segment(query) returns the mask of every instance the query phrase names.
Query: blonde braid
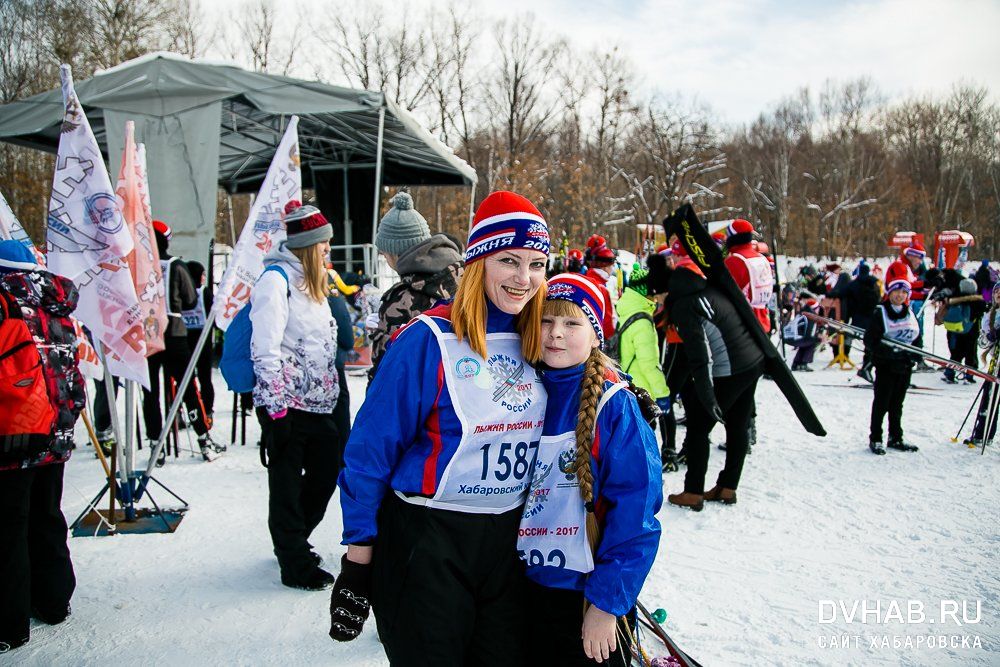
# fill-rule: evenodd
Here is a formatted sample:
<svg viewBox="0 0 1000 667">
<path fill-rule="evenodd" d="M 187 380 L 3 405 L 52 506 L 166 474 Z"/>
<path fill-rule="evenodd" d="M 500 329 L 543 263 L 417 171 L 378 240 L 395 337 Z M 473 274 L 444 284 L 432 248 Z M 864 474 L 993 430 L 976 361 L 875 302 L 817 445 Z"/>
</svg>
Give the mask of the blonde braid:
<svg viewBox="0 0 1000 667">
<path fill-rule="evenodd" d="M 587 537 L 592 551 L 596 552 L 596 548 L 599 541 L 599 529 L 594 511 L 593 484 L 593 475 L 591 465 L 591 454 L 595 433 L 595 424 L 598 406 L 604 391 L 604 372 L 603 355 L 596 347 L 591 353 L 586 363 L 581 384 L 580 406 L 577 420 L 576 435 L 575 470 L 579 482 L 581 495 L 587 509 L 586 522 Z"/>
</svg>

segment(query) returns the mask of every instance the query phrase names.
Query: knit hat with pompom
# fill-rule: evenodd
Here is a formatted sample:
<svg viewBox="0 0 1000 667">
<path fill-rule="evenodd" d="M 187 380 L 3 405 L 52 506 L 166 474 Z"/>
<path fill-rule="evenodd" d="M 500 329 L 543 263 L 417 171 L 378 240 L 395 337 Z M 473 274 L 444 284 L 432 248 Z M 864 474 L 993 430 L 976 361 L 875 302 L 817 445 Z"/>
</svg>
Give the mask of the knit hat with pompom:
<svg viewBox="0 0 1000 667">
<path fill-rule="evenodd" d="M 391 208 L 379 223 L 375 244 L 378 250 L 383 253 L 398 256 L 413 247 L 429 239 L 431 235 L 428 224 L 422 215 L 413 208 L 413 200 L 410 194 L 403 192 L 399 192 L 391 200 Z"/>
<path fill-rule="evenodd" d="M 285 215 L 284 219 L 287 235 L 285 246 L 290 249 L 305 248 L 323 242 L 329 241 L 333 235 L 332 227 L 319 209 L 311 205 L 303 205 L 297 200 L 290 200 L 285 207 Z"/>
</svg>

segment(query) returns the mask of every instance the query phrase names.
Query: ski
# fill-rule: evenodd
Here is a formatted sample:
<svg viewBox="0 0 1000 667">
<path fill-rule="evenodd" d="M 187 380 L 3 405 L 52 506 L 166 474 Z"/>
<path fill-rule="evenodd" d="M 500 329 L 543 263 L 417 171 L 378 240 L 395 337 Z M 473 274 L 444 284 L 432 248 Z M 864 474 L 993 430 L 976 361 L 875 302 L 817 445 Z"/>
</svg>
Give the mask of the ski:
<svg viewBox="0 0 1000 667">
<path fill-rule="evenodd" d="M 945 368 L 972 375 L 996 384 L 999 380 L 996 376 L 934 354 L 926 351 L 918 347 L 883 337 L 881 342 L 895 348 L 916 354 L 928 362 Z M 832 329 L 862 340 L 865 332 L 861 328 L 818 315 L 809 313 L 803 313 L 807 318 Z"/>
<path fill-rule="evenodd" d="M 807 386 L 841 388 L 867 389 L 872 390 L 874 385 L 866 384 L 852 384 L 816 383 L 807 385 Z M 928 393 L 933 392 L 941 392 L 945 390 L 941 388 L 926 387 L 917 385 L 912 385 L 908 388 L 908 392 Z"/>
<path fill-rule="evenodd" d="M 691 258 L 701 269 L 709 283 L 723 292 L 733 304 L 741 319 L 765 357 L 764 374 L 770 376 L 791 406 L 800 422 L 807 432 L 820 436 L 826 436 L 826 431 L 801 388 L 771 340 L 761 327 L 746 298 L 733 279 L 725 265 L 722 253 L 698 218 L 692 206 L 685 203 L 664 220 L 663 224 L 667 238 L 676 236 Z"/>
<path fill-rule="evenodd" d="M 666 647 L 671 656 L 679 662 L 682 667 L 701 667 L 700 663 L 689 656 L 673 641 L 662 626 L 645 607 L 639 600 L 636 604 L 639 615 L 638 619 L 640 623 L 656 635 Z"/>
</svg>

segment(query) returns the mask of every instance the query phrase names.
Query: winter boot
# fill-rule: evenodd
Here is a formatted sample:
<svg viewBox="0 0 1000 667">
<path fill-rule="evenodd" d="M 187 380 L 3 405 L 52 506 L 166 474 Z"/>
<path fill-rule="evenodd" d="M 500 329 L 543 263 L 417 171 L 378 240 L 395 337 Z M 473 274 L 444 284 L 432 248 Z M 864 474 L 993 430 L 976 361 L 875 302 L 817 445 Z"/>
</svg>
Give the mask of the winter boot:
<svg viewBox="0 0 1000 667">
<path fill-rule="evenodd" d="M 72 613 L 71 607 L 67 602 L 66 607 L 55 611 L 44 611 L 33 606 L 31 614 L 34 618 L 48 625 L 58 625 L 67 619 Z"/>
<path fill-rule="evenodd" d="M 113 431 L 110 427 L 109 429 L 102 430 L 97 433 L 98 444 L 105 457 L 110 457 L 112 453 L 112 450 L 116 442 Z"/>
<path fill-rule="evenodd" d="M 710 490 L 704 494 L 704 500 L 711 502 L 721 502 L 726 505 L 733 505 L 737 503 L 737 496 L 735 490 L 724 488 L 717 484 Z"/>
<path fill-rule="evenodd" d="M 29 639 L 27 635 L 23 637 L 11 638 L 0 638 L 0 654 L 4 654 L 14 650 L 28 643 Z"/>
<path fill-rule="evenodd" d="M 156 460 L 156 467 L 162 467 L 165 465 L 167 456 L 167 447 L 165 442 L 163 447 L 162 447 Z M 148 440 L 147 443 L 151 452 L 155 448 L 156 444 L 156 440 Z"/>
<path fill-rule="evenodd" d="M 892 449 L 907 452 L 915 452 L 919 450 L 917 446 L 905 443 L 902 439 L 890 439 L 887 446 Z"/>
<path fill-rule="evenodd" d="M 198 446 L 205 462 L 209 462 L 213 461 L 220 455 L 212 439 L 208 433 L 198 437 Z"/>
<path fill-rule="evenodd" d="M 974 376 L 970 373 L 966 373 L 964 377 L 964 381 L 968 384 L 975 384 L 976 380 Z"/>
<path fill-rule="evenodd" d="M 873 368 L 873 364 L 869 362 L 864 362 L 858 370 L 856 375 L 872 385 L 874 382 L 874 378 L 872 372 Z"/>
<path fill-rule="evenodd" d="M 668 502 L 673 505 L 684 508 L 688 508 L 696 512 L 704 510 L 704 495 L 691 492 L 684 492 L 679 494 L 668 494 Z"/>
<path fill-rule="evenodd" d="M 677 452 L 673 450 L 665 447 L 661 449 L 661 456 L 662 472 L 665 473 L 678 471 L 680 463 Z"/>
<path fill-rule="evenodd" d="M 303 577 L 294 577 L 287 575 L 283 572 L 281 576 L 281 583 L 288 587 L 311 591 L 317 591 L 332 587 L 335 581 L 335 577 L 328 572 L 317 566 L 308 574 Z"/>
<path fill-rule="evenodd" d="M 869 447 L 872 452 L 877 455 L 885 455 L 886 451 L 884 446 L 882 442 L 877 440 L 873 440 L 869 442 Z"/>
</svg>

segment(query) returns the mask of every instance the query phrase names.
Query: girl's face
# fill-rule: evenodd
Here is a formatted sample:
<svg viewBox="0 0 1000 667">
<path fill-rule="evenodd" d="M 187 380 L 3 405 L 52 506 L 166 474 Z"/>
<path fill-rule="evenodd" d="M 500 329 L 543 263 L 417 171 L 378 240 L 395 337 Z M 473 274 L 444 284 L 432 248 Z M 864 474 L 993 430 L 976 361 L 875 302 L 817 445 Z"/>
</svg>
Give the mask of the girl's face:
<svg viewBox="0 0 1000 667">
<path fill-rule="evenodd" d="M 519 314 L 536 293 L 544 281 L 547 262 L 546 255 L 539 251 L 523 249 L 511 249 L 485 257 L 485 273 L 484 286 L 487 298 L 503 312 L 512 315 Z"/>
<path fill-rule="evenodd" d="M 582 314 L 572 317 L 543 315 L 541 327 L 542 335 L 542 360 L 549 367 L 558 369 L 576 366 L 585 362 L 591 354 L 591 350 L 599 346 L 599 341 L 588 319 Z"/>
<path fill-rule="evenodd" d="M 892 305 L 899 306 L 905 303 L 909 295 L 907 291 L 903 289 L 895 289 L 889 293 L 889 300 Z"/>
</svg>

